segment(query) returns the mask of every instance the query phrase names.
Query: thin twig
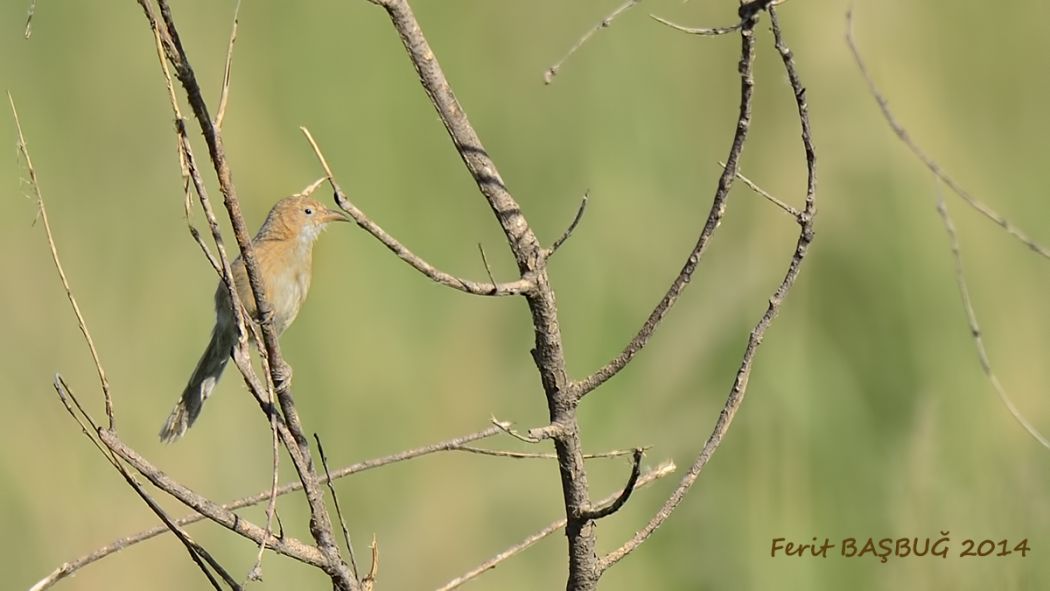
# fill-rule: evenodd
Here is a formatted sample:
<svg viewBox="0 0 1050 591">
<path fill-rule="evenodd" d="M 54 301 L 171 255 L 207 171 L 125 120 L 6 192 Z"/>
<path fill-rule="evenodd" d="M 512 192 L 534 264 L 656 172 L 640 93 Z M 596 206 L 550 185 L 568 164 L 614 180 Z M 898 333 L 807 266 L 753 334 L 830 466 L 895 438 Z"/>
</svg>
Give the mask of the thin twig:
<svg viewBox="0 0 1050 591">
<path fill-rule="evenodd" d="M 268 414 L 270 419 L 271 439 L 271 488 L 265 514 L 266 516 L 265 529 L 268 535 L 259 545 L 255 561 L 247 576 L 249 581 L 262 581 L 262 560 L 267 543 L 273 536 L 273 525 L 276 508 L 277 490 L 279 479 L 279 441 L 280 443 L 278 417 L 275 404 L 273 387 L 268 387 L 273 384 L 268 380 L 267 390 L 269 406 Z"/>
<path fill-rule="evenodd" d="M 499 420 L 492 416 L 491 422 L 494 426 L 503 432 L 523 442 L 532 444 L 539 443 L 542 439 L 528 435 L 523 434 L 511 428 L 511 423 Z"/>
<path fill-rule="evenodd" d="M 737 178 L 753 191 L 760 195 L 793 217 L 798 220 L 802 213 L 797 209 L 769 193 L 747 177 L 738 170 L 736 173 Z M 719 161 L 718 164 L 724 169 L 726 165 Z"/>
<path fill-rule="evenodd" d="M 616 18 L 640 2 L 642 0 L 628 0 L 605 17 L 596 25 L 587 31 L 569 50 L 557 63 L 549 67 L 544 73 L 544 83 L 548 85 L 552 83 L 554 78 L 559 72 L 564 63 L 575 53 L 595 34 L 601 30 L 610 27 Z"/>
<path fill-rule="evenodd" d="M 174 533 L 187 551 L 191 559 L 216 591 L 221 591 L 221 586 L 204 563 L 206 562 L 236 591 L 241 591 L 241 588 L 222 566 L 201 546 L 190 538 L 167 514 L 118 459 L 112 451 L 100 443 L 104 432 L 80 403 L 78 399 L 60 374 L 56 374 L 53 383 L 55 389 L 68 414 L 79 424 L 82 432 L 107 461 L 124 479 L 162 522 L 165 530 Z M 33 587 L 31 591 L 38 588 L 39 584 Z"/>
<path fill-rule="evenodd" d="M 477 282 L 461 278 L 440 270 L 415 254 L 368 217 L 365 213 L 353 204 L 335 180 L 327 161 L 307 127 L 299 127 L 311 146 L 334 191 L 337 204 L 344 211 L 363 229 L 377 239 L 399 258 L 436 283 L 474 295 L 493 296 L 502 296 L 521 295 L 532 290 L 534 286 L 532 282 L 526 279 L 500 284 L 494 283 L 490 284 Z"/>
<path fill-rule="evenodd" d="M 241 0 L 238 0 L 235 6 L 234 14 L 225 62 L 221 93 L 218 110 L 215 120 L 214 126 L 221 131 L 225 115 L 229 96 L 230 85 L 232 70 L 232 64 L 233 52 L 237 34 L 239 18 L 239 13 L 241 5 Z"/>
<path fill-rule="evenodd" d="M 212 521 L 258 544 L 272 535 L 264 529 L 188 488 L 170 477 L 126 444 L 113 432 L 102 430 L 99 435 L 106 446 L 156 486 L 169 494 L 188 507 L 204 515 Z M 286 536 L 272 539 L 268 545 L 272 550 L 315 567 L 327 568 L 327 558 L 316 548 L 300 540 Z"/>
<path fill-rule="evenodd" d="M 491 267 L 489 263 L 483 246 L 480 241 L 477 245 L 484 267 L 491 283 L 493 291 L 497 290 L 497 284 L 492 271 Z"/>
<path fill-rule="evenodd" d="M 619 496 L 617 496 L 613 502 L 595 509 L 585 512 L 585 518 L 592 520 L 598 520 L 613 514 L 621 508 L 629 499 L 634 490 L 641 471 L 641 460 L 643 456 L 643 449 L 637 448 L 633 451 L 632 466 L 628 481 Z"/>
<path fill-rule="evenodd" d="M 705 36 L 715 36 L 728 34 L 739 30 L 743 26 L 743 22 L 728 26 L 722 27 L 712 27 L 708 28 L 700 27 L 687 27 L 673 22 L 657 15 L 649 14 L 650 17 L 660 23 L 679 31 L 690 34 Z"/>
<path fill-rule="evenodd" d="M 331 472 L 331 478 L 336 479 L 433 454 L 458 449 L 471 443 L 500 434 L 504 430 L 494 425 L 480 431 L 346 466 Z M 44 591 L 63 579 L 74 574 L 84 567 L 125 549 L 169 531 L 165 526 L 159 526 L 120 538 L 87 554 L 64 563 L 34 585 L 31 591 Z M 265 502 L 270 498 L 271 492 L 269 488 L 261 492 L 220 505 L 223 510 L 234 511 Z M 303 486 L 300 480 L 279 486 L 276 495 L 281 496 L 302 490 Z M 205 515 L 198 513 L 193 513 L 173 521 L 181 527 L 207 519 Z M 285 535 L 281 534 L 276 537 L 282 540 Z"/>
<path fill-rule="evenodd" d="M 109 383 L 93 339 L 88 328 L 87 324 L 75 297 L 60 260 L 41 191 L 38 178 L 29 153 L 16 107 L 12 96 L 9 91 L 8 97 L 17 132 L 18 149 L 25 162 L 38 209 L 39 216 L 42 221 L 53 261 L 69 302 L 76 317 L 79 328 L 88 346 L 100 382 L 104 397 L 109 430 L 115 429 L 115 413 Z"/>
<path fill-rule="evenodd" d="M 496 457 L 504 457 L 518 459 L 557 459 L 557 455 L 553 453 L 520 452 L 504 450 L 495 450 L 471 446 L 463 446 L 455 449 L 455 451 L 460 451 L 482 455 L 486 455 Z M 582 454 L 584 459 L 600 459 L 620 457 L 633 454 L 636 449 L 647 450 L 649 446 L 640 448 L 611 450 L 606 452 Z"/>
<path fill-rule="evenodd" d="M 924 164 L 927 169 L 937 177 L 968 205 L 1040 256 L 1050 259 L 1050 250 L 1038 242 L 982 201 L 973 196 L 957 183 L 913 140 L 907 130 L 900 124 L 889 107 L 888 101 L 877 87 L 853 38 L 853 9 L 852 3 L 846 14 L 847 27 L 846 40 L 859 71 L 868 87 L 869 92 L 877 103 L 884 118 L 898 139 Z"/>
<path fill-rule="evenodd" d="M 730 189 L 739 166 L 738 162 L 750 128 L 751 112 L 751 98 L 753 89 L 752 66 L 754 59 L 753 31 L 756 21 L 753 16 L 745 21 L 741 30 L 742 45 L 739 72 L 741 83 L 740 105 L 735 131 L 725 167 L 719 179 L 707 218 L 696 243 L 683 266 L 660 301 L 653 310 L 637 333 L 618 355 L 589 376 L 573 384 L 573 389 L 577 398 L 581 398 L 621 371 L 643 349 L 666 315 L 689 283 L 725 213 Z"/>
<path fill-rule="evenodd" d="M 318 434 L 314 432 L 314 437 L 318 447 L 318 451 L 326 478 L 326 485 L 332 497 L 335 506 L 337 517 L 340 523 L 345 544 L 349 554 L 351 571 L 354 577 L 358 578 L 358 572 L 355 555 L 351 541 L 349 532 L 341 507 L 337 493 L 334 487 L 331 472 L 330 474 L 327 458 L 321 440 Z"/>
<path fill-rule="evenodd" d="M 802 142 L 806 160 L 807 176 L 807 195 L 805 209 L 799 219 L 800 229 L 794 252 L 781 282 L 769 300 L 767 308 L 751 332 L 733 384 L 713 429 L 690 468 L 674 491 L 648 523 L 623 545 L 601 558 L 599 568 L 602 573 L 639 547 L 671 514 L 680 503 L 721 443 L 744 399 L 755 357 L 767 330 L 777 315 L 782 304 L 795 282 L 814 236 L 813 220 L 816 212 L 815 190 L 816 184 L 816 163 L 804 87 L 801 82 L 791 52 L 784 42 L 775 9 L 771 5 L 769 9 L 776 46 L 780 54 L 794 94 L 799 114 Z M 749 30 L 746 26 L 742 33 Z"/>
<path fill-rule="evenodd" d="M 920 148 L 890 110 L 888 101 L 879 90 L 866 66 L 853 37 L 853 6 L 851 5 L 846 14 L 847 26 L 846 39 L 857 66 L 868 87 L 869 92 L 877 103 L 885 120 L 898 138 L 926 167 L 933 175 L 947 186 L 967 204 L 1039 255 L 1050 258 L 1050 251 L 985 204 L 968 193 L 941 169 L 939 165 Z M 954 259 L 956 279 L 978 355 L 981 368 L 1007 410 L 1024 429 L 1042 446 L 1050 448 L 1050 442 L 1023 415 L 1013 403 L 1002 384 L 992 369 L 986 348 L 983 341 L 963 271 L 961 254 L 955 228 L 938 185 L 937 207 L 948 234 Z"/>
<path fill-rule="evenodd" d="M 936 207 L 945 228 L 949 240 L 954 266 L 955 277 L 970 331 L 976 348 L 981 369 L 1003 404 L 1016 421 L 1039 443 L 1050 450 L 1050 443 L 1033 424 L 1029 422 L 1015 405 L 993 370 L 978 321 L 965 276 L 960 244 L 956 229 L 938 182 L 936 189 Z"/>
<path fill-rule="evenodd" d="M 589 190 L 584 193 L 579 207 L 572 221 L 566 230 L 552 245 L 545 255 L 546 258 L 551 257 L 571 236 L 580 222 L 585 212 L 589 196 Z"/>
<path fill-rule="evenodd" d="M 27 14 L 26 22 L 24 32 L 24 38 L 28 40 L 31 36 L 32 32 L 32 20 L 34 16 L 36 8 L 36 0 L 31 0 L 31 2 Z"/>
<path fill-rule="evenodd" d="M 451 591 L 474 579 L 497 566 L 508 559 L 522 552 L 540 540 L 565 527 L 567 519 L 561 518 L 500 553 L 460 576 L 445 583 L 436 591 Z M 676 465 L 670 461 L 666 461 L 655 468 L 643 474 L 634 484 L 632 489 L 637 489 L 648 485 L 674 472 Z M 600 508 L 616 501 L 623 493 L 615 493 L 596 503 Z"/>
<path fill-rule="evenodd" d="M 238 341 L 235 359 L 247 357 L 247 331 L 243 305 L 233 279 L 232 268 L 218 221 L 213 210 L 208 193 L 188 137 L 186 122 L 178 103 L 165 49 L 170 44 L 163 41 L 164 34 L 147 3 L 141 2 L 154 37 L 155 47 L 167 91 L 168 100 L 173 112 L 180 166 L 184 188 L 184 205 L 187 224 L 194 239 L 200 247 L 225 286 L 233 308 L 243 312 L 234 315 L 238 333 Z M 218 260 L 213 256 L 190 219 L 191 201 L 189 191 L 190 182 L 197 194 L 218 254 Z M 259 382 L 250 363 L 237 363 L 238 367 L 250 388 Z M 253 389 L 257 396 L 261 396 L 261 391 Z"/>
</svg>

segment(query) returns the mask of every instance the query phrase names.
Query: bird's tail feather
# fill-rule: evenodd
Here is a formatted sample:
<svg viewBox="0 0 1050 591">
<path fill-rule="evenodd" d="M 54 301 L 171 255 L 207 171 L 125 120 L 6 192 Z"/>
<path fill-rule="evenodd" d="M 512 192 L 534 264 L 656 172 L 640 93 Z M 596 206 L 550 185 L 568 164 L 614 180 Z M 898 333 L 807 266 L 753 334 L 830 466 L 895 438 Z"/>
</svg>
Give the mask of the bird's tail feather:
<svg viewBox="0 0 1050 591">
<path fill-rule="evenodd" d="M 217 383 L 230 357 L 236 338 L 236 333 L 217 325 L 208 344 L 178 402 L 159 433 L 162 442 L 171 443 L 179 439 L 194 422 L 201 411 L 203 405 Z"/>
</svg>

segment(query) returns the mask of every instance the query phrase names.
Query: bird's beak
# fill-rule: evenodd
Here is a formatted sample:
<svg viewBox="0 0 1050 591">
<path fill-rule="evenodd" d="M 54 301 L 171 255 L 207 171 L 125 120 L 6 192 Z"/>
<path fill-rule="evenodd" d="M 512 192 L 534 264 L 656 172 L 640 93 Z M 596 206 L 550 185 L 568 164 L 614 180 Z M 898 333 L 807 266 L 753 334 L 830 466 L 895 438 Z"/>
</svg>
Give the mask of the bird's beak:
<svg viewBox="0 0 1050 591">
<path fill-rule="evenodd" d="M 323 223 L 335 222 L 337 221 L 348 222 L 352 221 L 345 213 L 339 210 L 328 209 L 326 208 L 321 217 Z"/>
</svg>

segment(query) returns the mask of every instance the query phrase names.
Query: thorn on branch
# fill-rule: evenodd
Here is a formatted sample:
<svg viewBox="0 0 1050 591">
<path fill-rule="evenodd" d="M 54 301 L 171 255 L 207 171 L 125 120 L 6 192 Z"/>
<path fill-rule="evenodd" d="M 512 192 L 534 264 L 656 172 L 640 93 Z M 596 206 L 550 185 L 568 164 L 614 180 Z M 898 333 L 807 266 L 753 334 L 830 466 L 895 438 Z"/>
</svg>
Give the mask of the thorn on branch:
<svg viewBox="0 0 1050 591">
<path fill-rule="evenodd" d="M 571 223 L 564 233 L 555 241 L 550 249 L 545 253 L 545 258 L 548 258 L 554 254 L 571 236 L 580 222 L 585 212 L 589 197 L 589 188 L 583 196 L 579 207 Z"/>
<path fill-rule="evenodd" d="M 611 503 L 598 509 L 585 512 L 581 517 L 586 520 L 597 520 L 608 516 L 616 512 L 627 502 L 634 490 L 641 471 L 640 463 L 643 456 L 643 448 L 636 448 L 633 453 L 632 462 L 632 469 L 628 480 L 623 490 L 617 498 Z"/>
</svg>

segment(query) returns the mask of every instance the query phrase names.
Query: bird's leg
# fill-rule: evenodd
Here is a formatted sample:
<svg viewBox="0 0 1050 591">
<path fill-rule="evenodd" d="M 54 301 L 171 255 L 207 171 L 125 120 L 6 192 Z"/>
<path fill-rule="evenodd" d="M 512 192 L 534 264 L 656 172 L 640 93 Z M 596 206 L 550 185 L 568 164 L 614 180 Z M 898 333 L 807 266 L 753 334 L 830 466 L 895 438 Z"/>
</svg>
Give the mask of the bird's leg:
<svg viewBox="0 0 1050 591">
<path fill-rule="evenodd" d="M 274 386 L 279 391 L 288 389 L 292 376 L 292 367 L 281 359 L 278 364 L 273 368 Z"/>
</svg>

